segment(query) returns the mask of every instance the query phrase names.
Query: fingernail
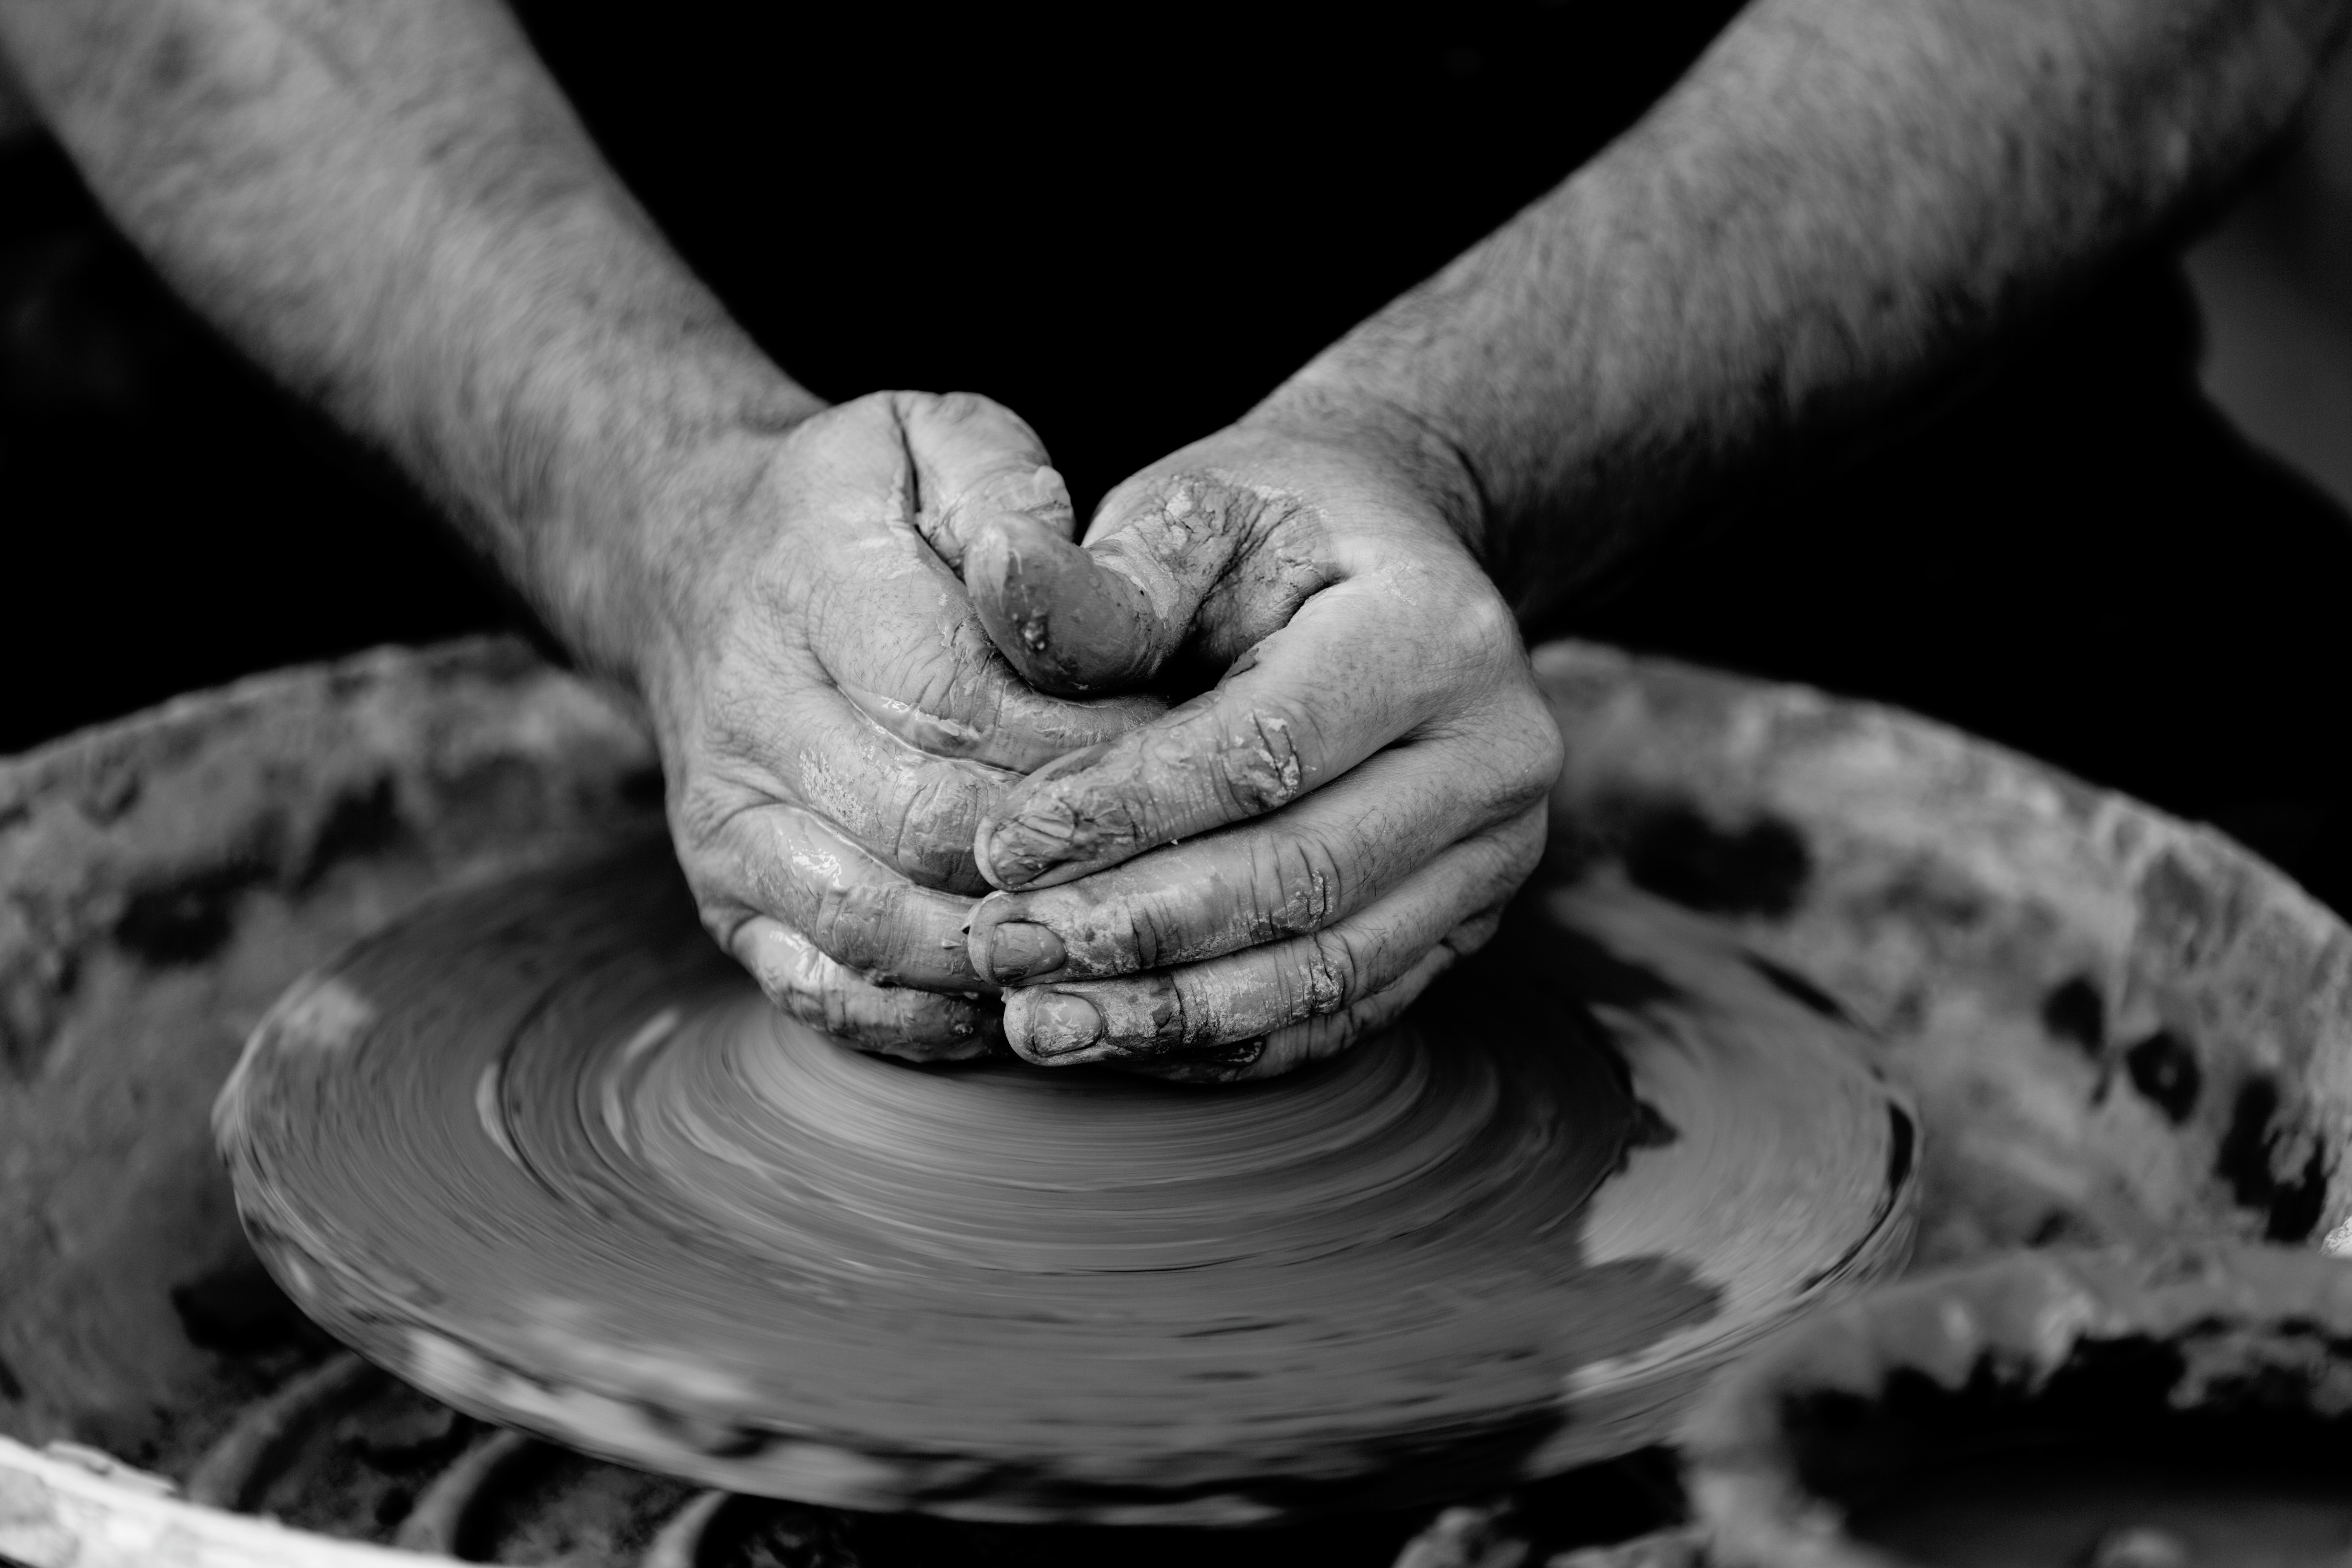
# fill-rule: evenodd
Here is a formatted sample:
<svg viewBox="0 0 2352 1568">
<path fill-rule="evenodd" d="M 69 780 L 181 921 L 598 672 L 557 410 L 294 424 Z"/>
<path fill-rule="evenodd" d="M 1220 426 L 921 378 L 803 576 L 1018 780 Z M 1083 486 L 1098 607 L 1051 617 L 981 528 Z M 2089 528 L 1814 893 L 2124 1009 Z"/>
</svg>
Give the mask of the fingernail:
<svg viewBox="0 0 2352 1568">
<path fill-rule="evenodd" d="M 1066 865 L 1092 860 L 1124 840 L 1124 837 L 1084 819 L 1062 801 L 1043 802 L 1024 816 L 997 822 L 984 834 L 985 869 L 999 888 L 1009 890 L 1025 887 Z"/>
<path fill-rule="evenodd" d="M 1094 1043 L 1102 1033 L 1103 1020 L 1095 1006 L 1084 998 L 1065 993 L 1050 992 L 1037 996 L 1028 1010 L 1025 1055 L 1034 1058 L 1053 1058 L 1076 1052 Z"/>
<path fill-rule="evenodd" d="M 1011 889 L 1025 886 L 1056 864 L 1066 851 L 1066 846 L 1015 819 L 992 825 L 984 833 L 979 860 L 984 874 L 1001 889 Z"/>
<path fill-rule="evenodd" d="M 1013 921 L 996 925 L 989 931 L 985 968 L 992 978 L 1000 984 L 1017 984 L 1034 975 L 1059 969 L 1066 961 L 1066 951 L 1060 938 L 1048 927 L 1030 922 Z"/>
<path fill-rule="evenodd" d="M 1100 824 L 1086 791 L 1045 788 L 1091 767 L 1109 754 L 1115 743 L 1107 741 L 1067 752 L 1033 772 L 1007 805 L 1008 816 L 986 815 L 976 827 L 974 857 L 983 875 L 1002 889 L 1024 887 L 1064 864 L 1093 858 L 1114 835 Z"/>
</svg>

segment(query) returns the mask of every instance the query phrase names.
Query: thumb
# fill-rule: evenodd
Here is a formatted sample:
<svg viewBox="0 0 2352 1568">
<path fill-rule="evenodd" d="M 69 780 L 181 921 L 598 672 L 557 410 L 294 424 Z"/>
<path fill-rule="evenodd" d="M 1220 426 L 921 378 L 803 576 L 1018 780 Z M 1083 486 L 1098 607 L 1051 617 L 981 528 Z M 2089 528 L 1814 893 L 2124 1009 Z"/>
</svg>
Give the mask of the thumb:
<svg viewBox="0 0 2352 1568">
<path fill-rule="evenodd" d="M 1255 490 L 1211 476 L 1152 474 L 1131 479 L 1106 498 L 1083 548 L 1032 516 L 1007 512 L 991 517 L 966 535 L 963 575 L 974 609 L 1003 656 L 1035 687 L 1066 695 L 1129 689 L 1151 678 L 1191 637 L 1201 605 L 1255 533 L 1268 502 Z"/>
<path fill-rule="evenodd" d="M 950 568 L 962 570 L 969 540 L 1001 519 L 1064 539 L 1075 532 L 1075 514 L 1067 489 L 1034 431 L 1012 411 L 988 398 L 967 393 L 939 395 L 903 392 L 889 395 L 916 489 L 913 524 Z"/>
</svg>

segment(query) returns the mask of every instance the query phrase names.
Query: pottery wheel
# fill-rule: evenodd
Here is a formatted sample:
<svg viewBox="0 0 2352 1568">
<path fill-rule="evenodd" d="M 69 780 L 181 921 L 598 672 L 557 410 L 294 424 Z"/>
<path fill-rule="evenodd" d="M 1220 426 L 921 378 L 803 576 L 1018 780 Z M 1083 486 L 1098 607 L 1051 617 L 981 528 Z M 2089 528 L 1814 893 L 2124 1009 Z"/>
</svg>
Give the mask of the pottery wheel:
<svg viewBox="0 0 2352 1568">
<path fill-rule="evenodd" d="M 458 1407 L 618 1459 L 733 1489 L 859 1508 L 920 1508 L 979 1518 L 1239 1522 L 1315 1508 L 1395 1505 L 1535 1476 L 1658 1439 L 1703 1373 L 1802 1304 L 1901 1262 L 1912 1184 L 1908 1115 L 1829 1021 L 1769 984 L 1717 931 L 1637 893 L 1578 890 L 1528 912 L 1504 953 L 1434 993 L 1402 1026 L 1326 1065 L 1265 1084 L 1216 1090 L 1008 1062 L 926 1070 L 862 1055 L 778 1017 L 702 933 L 662 845 L 454 896 L 358 946 L 290 992 L 257 1031 L 216 1115 L 249 1235 L 299 1302 L 355 1347 Z"/>
</svg>

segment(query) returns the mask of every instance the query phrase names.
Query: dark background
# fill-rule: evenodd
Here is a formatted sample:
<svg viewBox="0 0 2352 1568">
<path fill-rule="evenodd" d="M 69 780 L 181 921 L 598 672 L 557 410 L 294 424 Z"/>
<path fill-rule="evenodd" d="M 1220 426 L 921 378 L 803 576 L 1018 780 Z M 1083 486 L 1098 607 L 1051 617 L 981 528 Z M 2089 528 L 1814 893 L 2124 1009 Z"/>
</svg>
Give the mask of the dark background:
<svg viewBox="0 0 2352 1568">
<path fill-rule="evenodd" d="M 590 5 L 526 7 L 536 38 L 610 155 L 697 268 L 793 373 L 828 397 L 892 385 L 984 390 L 1024 413 L 1042 431 L 1085 505 L 1128 470 L 1233 416 L 1314 350 L 1554 182 L 1669 83 L 1729 9 L 1488 4 L 1400 27 L 1366 12 L 1197 7 L 1153 39 L 1007 34 L 996 20 L 914 29 L 896 14 L 748 25 L 739 6 L 666 6 L 659 28 Z M 1863 462 L 1764 497 L 1673 551 L 1569 630 L 1918 707 L 2236 833 L 2344 908 L 2352 908 L 2352 776 L 2340 739 L 2352 658 L 2352 90 L 2336 89 L 2189 264 L 2138 257 L 2031 336 L 1948 415 Z M 268 386 L 172 300 L 38 135 L 0 136 L 0 753 L 244 673 L 391 642 L 529 625 L 528 616 L 381 463 Z"/>
</svg>

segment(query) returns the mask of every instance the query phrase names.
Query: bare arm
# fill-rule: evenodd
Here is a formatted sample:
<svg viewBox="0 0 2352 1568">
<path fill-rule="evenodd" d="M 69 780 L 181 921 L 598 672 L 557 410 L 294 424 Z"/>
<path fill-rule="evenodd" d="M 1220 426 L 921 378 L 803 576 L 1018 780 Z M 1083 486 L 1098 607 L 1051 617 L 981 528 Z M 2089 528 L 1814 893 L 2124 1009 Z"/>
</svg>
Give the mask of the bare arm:
<svg viewBox="0 0 2352 1568">
<path fill-rule="evenodd" d="M 277 374 L 384 449 L 429 489 L 578 649 L 622 671 L 636 656 L 628 624 L 647 611 L 625 600 L 649 563 L 623 558 L 665 548 L 641 523 L 638 497 L 667 481 L 683 454 L 725 427 L 778 428 L 819 406 L 763 359 L 674 258 L 604 165 L 504 9 L 483 0 L 0 0 L 0 51 L 115 219 L 191 300 Z"/>
<path fill-rule="evenodd" d="M 827 409 L 766 360 L 666 246 L 599 157 L 508 13 L 481 0 L 0 0 L 0 52 L 115 218 L 188 298 L 272 370 L 391 454 L 441 500 L 579 653 L 638 687 L 663 749 L 672 833 L 709 930 L 788 1011 L 877 1048 L 918 1056 L 970 1054 L 992 1026 L 962 937 L 981 881 L 971 854 L 976 823 L 1029 767 L 1120 731 L 1143 707 L 1060 702 L 1025 689 L 992 650 L 953 573 L 962 530 L 1008 506 L 1068 530 L 1070 504 L 1034 434 L 1009 412 L 975 397 L 886 392 Z"/>
<path fill-rule="evenodd" d="M 1038 532 L 976 548 L 979 609 L 1031 679 L 1062 690 L 1146 676 L 1181 653 L 1225 669 L 1217 690 L 1074 765 L 1030 780 L 983 829 L 982 867 L 1005 891 L 983 904 L 971 938 L 980 972 L 1014 983 L 1006 1033 L 1023 1053 L 1045 1060 L 1159 1059 L 1174 1070 L 1258 1076 L 1336 1049 L 1394 1015 L 1458 953 L 1477 946 L 1539 854 L 1559 743 L 1514 629 L 1553 614 L 1612 560 L 1781 465 L 1864 443 L 2036 311 L 2221 188 L 2292 115 L 2341 23 L 2339 0 L 1756 0 L 1641 124 L 1503 228 L 1323 353 L 1248 416 L 1144 470 L 1106 500 L 1081 551 Z"/>
<path fill-rule="evenodd" d="M 1438 449 L 1428 471 L 1523 611 L 1542 611 L 1634 542 L 1775 466 L 1864 440 L 2018 323 L 2218 194 L 2294 113 L 2345 21 L 2337 0 L 1757 0 L 1643 121 L 1549 195 L 1307 365 L 1265 412 L 1364 421 L 1391 442 Z"/>
</svg>

